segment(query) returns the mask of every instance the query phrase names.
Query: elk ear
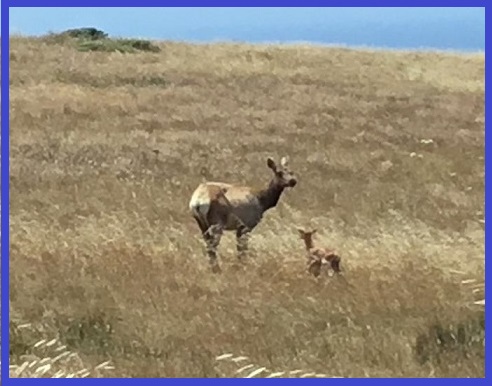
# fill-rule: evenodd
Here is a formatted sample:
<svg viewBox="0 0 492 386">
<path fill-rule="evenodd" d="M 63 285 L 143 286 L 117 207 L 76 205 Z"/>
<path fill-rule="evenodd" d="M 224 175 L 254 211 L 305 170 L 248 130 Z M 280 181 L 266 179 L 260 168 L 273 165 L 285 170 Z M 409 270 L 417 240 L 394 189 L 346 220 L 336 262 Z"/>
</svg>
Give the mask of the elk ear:
<svg viewBox="0 0 492 386">
<path fill-rule="evenodd" d="M 315 234 L 317 231 L 317 229 L 313 229 L 311 233 L 311 234 Z"/>
<path fill-rule="evenodd" d="M 280 163 L 282 167 L 287 167 L 289 162 L 289 158 L 288 156 L 284 156 L 283 158 L 282 156 Z"/>
<path fill-rule="evenodd" d="M 272 159 L 274 158 L 268 157 L 267 162 L 267 166 L 275 172 L 276 172 L 276 168 L 277 169 L 275 161 Z"/>
<path fill-rule="evenodd" d="M 304 236 L 305 233 L 303 229 L 299 228 L 297 228 L 298 233 L 302 236 Z"/>
</svg>

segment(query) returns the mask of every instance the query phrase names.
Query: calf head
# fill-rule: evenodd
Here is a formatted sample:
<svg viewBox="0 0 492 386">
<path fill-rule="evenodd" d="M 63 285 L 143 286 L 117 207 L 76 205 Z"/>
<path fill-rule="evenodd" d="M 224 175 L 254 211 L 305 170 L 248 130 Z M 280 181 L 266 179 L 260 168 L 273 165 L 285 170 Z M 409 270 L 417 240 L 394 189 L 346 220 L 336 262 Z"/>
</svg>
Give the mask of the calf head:
<svg viewBox="0 0 492 386">
<path fill-rule="evenodd" d="M 312 237 L 317 231 L 317 229 L 315 229 L 311 231 L 306 231 L 300 228 L 297 228 L 298 231 L 301 239 L 307 242 L 311 242 L 312 241 Z"/>
</svg>

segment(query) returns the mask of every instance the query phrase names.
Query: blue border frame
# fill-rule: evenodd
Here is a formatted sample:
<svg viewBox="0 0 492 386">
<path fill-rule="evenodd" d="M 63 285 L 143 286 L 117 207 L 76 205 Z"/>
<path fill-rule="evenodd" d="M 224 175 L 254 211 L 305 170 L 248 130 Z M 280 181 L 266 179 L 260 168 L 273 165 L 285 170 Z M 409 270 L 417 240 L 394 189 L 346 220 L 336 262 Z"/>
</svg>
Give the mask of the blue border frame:
<svg viewBox="0 0 492 386">
<path fill-rule="evenodd" d="M 9 274 L 9 181 L 9 87 L 9 70 L 8 66 L 9 50 L 9 37 L 8 8 L 7 2 L 2 1 L 1 6 L 1 73 L 1 182 L 1 289 L 1 355 L 1 381 L 4 382 L 6 373 L 8 377 L 9 365 Z"/>
<path fill-rule="evenodd" d="M 193 0 L 170 0 L 166 1 L 152 0 L 142 0 L 140 1 L 124 0 L 41 0 L 3 0 L 6 7 L 115 7 L 228 7 L 467 7 L 485 7 L 486 0 L 416 0 L 412 1 L 406 0 L 395 1 L 387 0 L 333 0 L 329 1 L 325 0 L 307 0 L 303 1 L 283 0 L 236 0 L 232 2 L 223 0 L 209 0 L 205 1 Z"/>
<path fill-rule="evenodd" d="M 165 380 L 148 378 L 138 379 L 107 378 L 103 379 L 33 379 L 9 378 L 9 241 L 9 77 L 9 7 L 76 7 L 118 7 L 129 6 L 148 7 L 171 6 L 175 7 L 192 6 L 236 6 L 251 7 L 256 6 L 269 7 L 292 6 L 296 3 L 303 7 L 325 6 L 366 7 L 485 7 L 486 21 L 490 13 L 484 1 L 472 0 L 421 0 L 392 2 L 388 0 L 336 0 L 332 1 L 312 0 L 299 1 L 285 0 L 253 0 L 247 1 L 236 0 L 233 5 L 223 0 L 200 1 L 196 0 L 170 1 L 142 0 L 138 1 L 124 0 L 15 0 L 1 0 L 1 104 L 1 188 L 1 284 L 1 359 L 1 382 L 7 385 L 26 385 L 34 382 L 42 385 L 54 382 L 69 383 L 117 384 L 134 385 L 143 381 L 149 383 L 165 382 Z M 485 384 L 485 379 L 438 379 L 398 378 L 397 382 L 406 385 L 421 382 L 436 384 Z M 354 384 L 359 381 L 368 384 L 393 384 L 394 379 L 390 378 L 375 379 L 331 379 L 329 382 Z M 327 382 L 321 379 L 255 379 L 256 382 L 267 383 L 302 383 Z M 243 385 L 250 381 L 246 379 L 196 379 L 197 382 L 207 385 L 229 382 Z M 194 380 L 185 378 L 172 378 L 173 384 L 185 384 Z M 486 369 L 490 365 L 491 359 L 490 350 L 486 345 L 485 352 Z M 485 226 L 485 247 L 487 252 L 489 227 Z M 485 152 L 485 169 L 492 162 Z M 487 173 L 485 179 L 485 201 L 487 201 Z M 485 113 L 489 110 L 486 98 Z M 485 204 L 485 218 L 489 207 Z M 486 316 L 486 329 L 490 325 Z M 485 130 L 485 145 L 488 137 Z M 489 83 L 486 78 L 486 90 Z M 486 50 L 488 44 L 486 39 Z"/>
</svg>

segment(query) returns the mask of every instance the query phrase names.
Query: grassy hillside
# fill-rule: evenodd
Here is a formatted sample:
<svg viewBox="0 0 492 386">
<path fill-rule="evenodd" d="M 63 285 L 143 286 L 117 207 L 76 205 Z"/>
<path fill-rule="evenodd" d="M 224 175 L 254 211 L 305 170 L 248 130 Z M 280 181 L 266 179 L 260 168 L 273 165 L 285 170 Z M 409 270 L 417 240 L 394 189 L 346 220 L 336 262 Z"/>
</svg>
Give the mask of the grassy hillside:
<svg viewBox="0 0 492 386">
<path fill-rule="evenodd" d="M 160 42 L 155 52 L 81 52 L 66 39 L 12 37 L 10 42 L 11 158 L 11 362 L 16 365 L 50 356 L 50 366 L 38 371 L 38 375 L 56 375 L 138 377 L 238 377 L 262 366 L 268 369 L 257 376 L 296 369 L 338 377 L 482 377 L 484 373 L 484 312 L 474 302 L 484 295 L 476 284 L 484 281 L 484 55 L 370 51 L 302 46 L 259 46 L 232 44 L 194 45 Z M 251 235 L 251 258 L 243 265 L 236 260 L 233 233 L 225 236 L 219 249 L 222 274 L 210 273 L 199 230 L 188 211 L 189 195 L 202 180 L 223 180 L 266 187 L 271 176 L 265 158 L 288 155 L 299 182 L 264 219 Z M 303 246 L 295 227 L 317 228 L 316 244 L 338 249 L 347 282 L 324 276 L 314 280 L 305 271 Z M 13 375 L 29 375 L 46 361 L 30 367 L 13 367 Z M 249 357 L 245 361 L 215 360 L 224 353 Z M 250 362 L 256 365 L 236 374 L 236 370 Z M 56 358 L 64 349 L 74 354 Z"/>
</svg>

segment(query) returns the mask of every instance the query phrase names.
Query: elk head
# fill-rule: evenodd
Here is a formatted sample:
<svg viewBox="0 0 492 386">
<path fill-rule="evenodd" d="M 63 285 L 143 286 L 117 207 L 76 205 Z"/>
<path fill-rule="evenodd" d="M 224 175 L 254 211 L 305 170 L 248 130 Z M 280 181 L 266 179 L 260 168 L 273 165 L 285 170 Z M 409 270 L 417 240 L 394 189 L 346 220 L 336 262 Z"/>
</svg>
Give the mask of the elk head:
<svg viewBox="0 0 492 386">
<path fill-rule="evenodd" d="M 270 156 L 267 160 L 267 165 L 274 173 L 274 183 L 278 186 L 282 188 L 286 188 L 288 187 L 293 188 L 297 183 L 297 179 L 294 174 L 289 168 L 288 163 L 288 157 L 282 157 L 280 162 L 280 166 L 277 165 L 273 159 Z"/>
</svg>

